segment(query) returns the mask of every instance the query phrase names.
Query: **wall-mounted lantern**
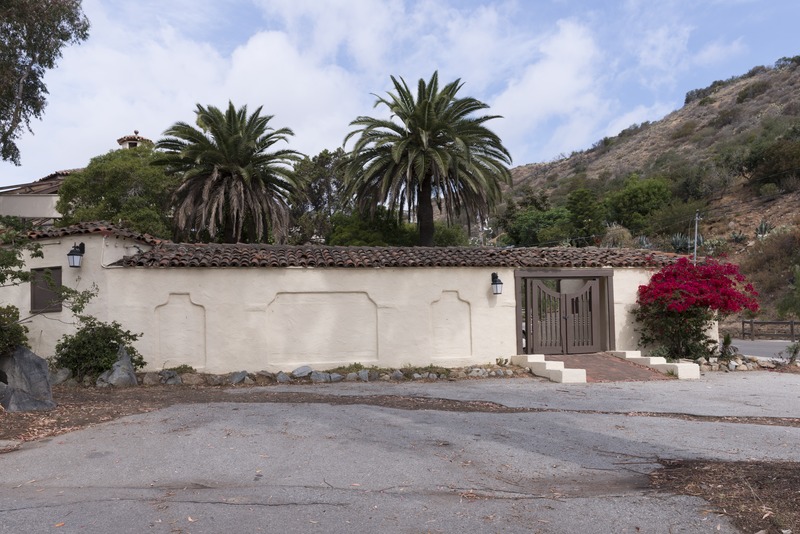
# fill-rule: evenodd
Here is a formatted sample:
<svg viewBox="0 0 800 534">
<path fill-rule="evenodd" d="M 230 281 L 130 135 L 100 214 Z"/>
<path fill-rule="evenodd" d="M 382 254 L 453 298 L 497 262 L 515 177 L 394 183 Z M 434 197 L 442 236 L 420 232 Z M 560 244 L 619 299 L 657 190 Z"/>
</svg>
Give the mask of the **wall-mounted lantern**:
<svg viewBox="0 0 800 534">
<path fill-rule="evenodd" d="M 85 245 L 83 242 L 79 244 L 76 243 L 68 253 L 67 255 L 68 259 L 69 267 L 76 268 L 80 268 L 82 263 L 82 259 L 85 252 Z"/>
<path fill-rule="evenodd" d="M 502 294 L 503 283 L 498 276 L 497 273 L 492 273 L 491 278 L 491 282 L 492 292 L 494 295 L 498 295 Z"/>
</svg>

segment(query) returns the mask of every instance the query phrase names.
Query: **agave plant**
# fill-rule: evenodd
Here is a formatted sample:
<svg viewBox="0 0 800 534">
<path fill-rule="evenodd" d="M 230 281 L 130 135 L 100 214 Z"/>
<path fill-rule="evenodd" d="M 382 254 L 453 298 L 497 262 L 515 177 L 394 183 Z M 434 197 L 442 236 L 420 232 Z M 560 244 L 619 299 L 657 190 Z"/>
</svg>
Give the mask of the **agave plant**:
<svg viewBox="0 0 800 534">
<path fill-rule="evenodd" d="M 759 240 L 763 240 L 775 227 L 766 219 L 762 219 L 759 224 L 756 228 L 755 233 L 755 237 Z"/>
<path fill-rule="evenodd" d="M 742 244 L 746 242 L 747 242 L 747 235 L 743 232 L 739 231 L 735 231 L 731 233 L 731 235 L 730 240 L 734 243 L 738 244 Z"/>
<path fill-rule="evenodd" d="M 671 245 L 675 253 L 687 253 L 689 250 L 691 241 L 689 237 L 682 233 L 675 233 L 671 238 Z"/>
</svg>

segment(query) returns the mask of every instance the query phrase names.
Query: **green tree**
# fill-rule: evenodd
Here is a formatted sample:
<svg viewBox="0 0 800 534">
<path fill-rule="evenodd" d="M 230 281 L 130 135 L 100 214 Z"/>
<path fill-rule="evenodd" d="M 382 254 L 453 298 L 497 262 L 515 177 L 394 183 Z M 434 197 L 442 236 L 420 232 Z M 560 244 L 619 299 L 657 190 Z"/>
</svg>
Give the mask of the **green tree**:
<svg viewBox="0 0 800 534">
<path fill-rule="evenodd" d="M 608 217 L 610 221 L 616 222 L 627 228 L 635 235 L 645 233 L 649 230 L 648 215 L 662 208 L 670 202 L 672 196 L 669 185 L 664 180 L 656 179 L 639 180 L 637 176 L 633 175 L 622 190 L 608 194 L 605 201 L 608 211 Z"/>
<path fill-rule="evenodd" d="M 413 246 L 415 239 L 415 232 L 400 221 L 396 215 L 380 205 L 374 212 L 370 213 L 355 212 L 348 214 L 340 212 L 333 215 L 332 220 L 332 230 L 326 240 L 327 244 L 334 246 Z"/>
<path fill-rule="evenodd" d="M 597 244 L 603 237 L 606 231 L 604 216 L 604 210 L 595 193 L 582 187 L 569 194 L 566 207 L 570 213 L 570 220 L 572 227 L 572 243 L 578 247 Z"/>
<path fill-rule="evenodd" d="M 65 226 L 84 221 L 109 220 L 136 231 L 164 238 L 171 237 L 171 222 L 168 216 L 171 196 L 178 184 L 177 177 L 167 176 L 163 169 L 152 165 L 157 155 L 150 144 L 144 144 L 136 148 L 115 150 L 104 155 L 93 158 L 84 170 L 68 176 L 60 188 L 57 209 L 63 215 L 58 225 Z"/>
<path fill-rule="evenodd" d="M 565 208 L 554 208 L 544 211 L 533 208 L 522 209 L 516 211 L 513 217 L 503 222 L 504 228 L 513 244 L 519 246 L 555 246 L 569 240 L 572 232 L 570 211 Z"/>
<path fill-rule="evenodd" d="M 42 258 L 41 247 L 36 243 L 29 240 L 26 235 L 30 227 L 29 223 L 15 217 L 1 216 L 0 221 L 0 287 L 15 285 L 26 282 L 30 280 L 30 272 L 25 266 L 24 255 Z M 27 335 L 28 329 L 21 322 L 19 309 L 12 305 L 0 307 L 0 355 L 13 351 L 18 345 L 27 345 Z"/>
<path fill-rule="evenodd" d="M 175 193 L 175 222 L 178 235 L 189 239 L 230 243 L 243 242 L 260 242 L 271 235 L 282 238 L 287 229 L 289 212 L 288 201 L 298 187 L 291 166 L 299 157 L 299 153 L 290 149 L 271 150 L 276 143 L 285 142 L 294 134 L 289 128 L 272 129 L 269 125 L 272 115 L 261 115 L 261 106 L 249 116 L 245 105 L 237 110 L 231 102 L 224 112 L 213 106 L 204 107 L 198 104 L 196 111 L 198 128 L 179 121 L 165 131 L 166 137 L 157 143 L 156 148 L 164 151 L 157 163 L 164 166 L 167 174 L 180 176 L 182 181 Z"/>
<path fill-rule="evenodd" d="M 356 195 L 358 206 L 363 210 L 373 210 L 379 205 L 385 205 L 402 216 L 405 208 L 410 214 L 415 208 L 421 246 L 432 246 L 434 237 L 433 203 L 445 211 L 449 223 L 464 210 L 469 217 L 485 220 L 489 212 L 501 198 L 501 184 L 511 184 L 511 176 L 507 166 L 511 161 L 510 155 L 498 136 L 486 127 L 484 123 L 498 116 L 472 116 L 489 106 L 469 96 L 460 99 L 457 95 L 463 84 L 458 79 L 439 89 L 438 73 L 434 72 L 429 81 L 419 80 L 416 97 L 402 78 L 391 77 L 395 91 L 377 99 L 375 106 L 385 106 L 392 116 L 389 120 L 360 116 L 349 124 L 358 127 L 345 138 L 345 144 L 351 137 L 358 136 L 348 161 L 346 175 L 348 191 Z"/>
<path fill-rule="evenodd" d="M 340 164 L 344 157 L 344 152 L 341 148 L 333 152 L 325 150 L 313 158 L 305 157 L 294 165 L 294 173 L 301 187 L 291 200 L 290 217 L 290 228 L 288 240 L 290 244 L 304 244 L 310 242 L 315 242 L 331 233 L 333 215 L 337 213 L 349 214 L 351 210 L 351 201 L 344 196 L 344 172 Z"/>
<path fill-rule="evenodd" d="M 34 118 L 41 119 L 46 104 L 47 88 L 43 80 L 46 71 L 55 67 L 65 45 L 80 43 L 88 37 L 89 23 L 81 10 L 81 0 L 3 0 L 0 4 L 0 159 L 20 165 L 20 152 L 15 142 L 26 128 L 30 132 L 30 121 Z"/>
</svg>

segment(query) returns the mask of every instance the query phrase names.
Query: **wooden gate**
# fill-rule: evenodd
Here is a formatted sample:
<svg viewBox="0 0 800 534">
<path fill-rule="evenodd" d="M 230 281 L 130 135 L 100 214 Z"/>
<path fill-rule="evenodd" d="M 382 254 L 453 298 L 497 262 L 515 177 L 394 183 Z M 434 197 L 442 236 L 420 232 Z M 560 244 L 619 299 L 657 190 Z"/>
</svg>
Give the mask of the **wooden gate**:
<svg viewBox="0 0 800 534">
<path fill-rule="evenodd" d="M 574 291 L 561 293 L 551 286 L 560 287 L 560 281 L 531 278 L 523 278 L 525 300 L 523 335 L 525 352 L 547 354 L 574 354 L 598 352 L 602 350 L 600 324 L 600 283 L 598 279 L 583 280 L 583 285 Z"/>
</svg>

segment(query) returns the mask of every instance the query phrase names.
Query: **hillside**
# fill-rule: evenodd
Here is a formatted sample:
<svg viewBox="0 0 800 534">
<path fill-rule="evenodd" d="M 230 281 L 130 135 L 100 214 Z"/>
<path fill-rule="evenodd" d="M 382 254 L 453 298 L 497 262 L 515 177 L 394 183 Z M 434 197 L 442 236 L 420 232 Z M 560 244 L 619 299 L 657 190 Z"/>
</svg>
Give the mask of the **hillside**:
<svg viewBox="0 0 800 534">
<path fill-rule="evenodd" d="M 689 236 L 693 230 L 695 210 L 701 212 L 700 232 L 705 239 L 704 254 L 724 254 L 745 267 L 758 279 L 764 279 L 764 271 L 770 271 L 770 281 L 759 280 L 767 316 L 775 315 L 774 302 L 788 291 L 792 265 L 800 262 L 800 254 L 789 249 L 777 260 L 763 250 L 765 239 L 756 239 L 756 229 L 763 220 L 774 234 L 800 233 L 797 205 L 800 200 L 800 56 L 780 59 L 774 66 L 753 68 L 749 72 L 687 93 L 685 105 L 657 122 L 632 125 L 615 136 L 599 140 L 591 148 L 551 162 L 525 165 L 512 169 L 514 186 L 508 198 L 525 206 L 525 195 L 545 193 L 550 206 L 566 206 L 571 192 L 587 188 L 598 200 L 607 204 L 608 198 L 632 182 L 656 179 L 668 184 L 672 197 L 659 211 L 648 214 L 649 229 L 639 242 L 669 251 L 671 237 L 679 232 Z M 630 231 L 628 244 L 636 247 L 638 232 Z M 616 221 L 606 212 L 606 225 Z M 767 257 L 773 258 L 770 265 L 763 264 Z"/>
</svg>

